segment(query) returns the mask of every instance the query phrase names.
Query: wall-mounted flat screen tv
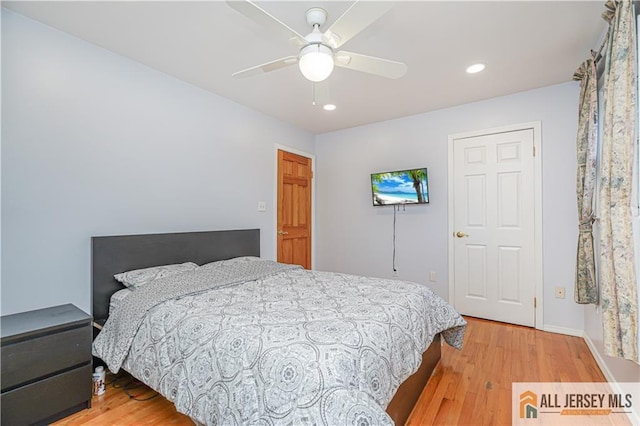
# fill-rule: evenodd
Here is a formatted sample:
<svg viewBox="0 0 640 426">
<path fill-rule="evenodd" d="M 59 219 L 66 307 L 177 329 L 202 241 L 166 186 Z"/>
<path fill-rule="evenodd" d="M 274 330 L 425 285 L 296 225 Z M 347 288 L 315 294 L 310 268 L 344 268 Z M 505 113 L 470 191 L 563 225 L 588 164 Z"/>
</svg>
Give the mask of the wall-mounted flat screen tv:
<svg viewBox="0 0 640 426">
<path fill-rule="evenodd" d="M 425 204 L 429 202 L 429 196 L 427 170 L 426 168 L 376 173 L 371 174 L 371 183 L 373 206 L 379 206 L 396 205 Z"/>
</svg>

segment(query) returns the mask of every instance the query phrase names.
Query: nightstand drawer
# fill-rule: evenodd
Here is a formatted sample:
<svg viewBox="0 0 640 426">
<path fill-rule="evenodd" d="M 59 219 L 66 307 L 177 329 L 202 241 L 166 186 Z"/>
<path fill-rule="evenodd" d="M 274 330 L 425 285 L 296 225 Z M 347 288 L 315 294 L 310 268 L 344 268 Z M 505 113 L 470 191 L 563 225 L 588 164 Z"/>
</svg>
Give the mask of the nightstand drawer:
<svg viewBox="0 0 640 426">
<path fill-rule="evenodd" d="M 91 330 L 88 326 L 71 329 L 53 334 L 11 344 L 3 346 L 1 352 L 1 362 L 2 390 L 8 389 L 55 373 L 62 370 L 69 369 L 80 364 L 85 364 L 91 362 Z M 90 377 L 90 372 L 85 381 Z"/>
<path fill-rule="evenodd" d="M 52 420 L 52 413 L 62 413 L 73 409 L 77 412 L 77 407 L 87 408 L 91 399 L 91 382 L 89 378 L 92 373 L 91 364 L 85 366 L 3 393 L 0 402 L 2 407 L 1 418 L 1 424 L 16 426 L 44 422 Z M 53 419 L 61 418 L 57 414 Z"/>
</svg>

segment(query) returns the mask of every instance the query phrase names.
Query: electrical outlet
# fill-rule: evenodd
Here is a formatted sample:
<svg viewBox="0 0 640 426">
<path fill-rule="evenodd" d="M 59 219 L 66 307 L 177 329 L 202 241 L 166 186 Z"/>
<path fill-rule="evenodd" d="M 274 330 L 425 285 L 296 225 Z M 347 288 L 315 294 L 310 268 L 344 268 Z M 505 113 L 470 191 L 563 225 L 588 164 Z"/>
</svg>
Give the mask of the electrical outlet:
<svg viewBox="0 0 640 426">
<path fill-rule="evenodd" d="M 565 297 L 565 287 L 555 287 L 555 297 L 560 299 L 564 299 Z"/>
<path fill-rule="evenodd" d="M 258 211 L 261 212 L 265 212 L 266 210 L 266 202 L 264 201 L 259 201 L 258 204 Z"/>
<path fill-rule="evenodd" d="M 431 271 L 429 275 L 429 278 L 430 282 L 436 282 L 437 280 L 437 273 L 435 271 Z"/>
</svg>

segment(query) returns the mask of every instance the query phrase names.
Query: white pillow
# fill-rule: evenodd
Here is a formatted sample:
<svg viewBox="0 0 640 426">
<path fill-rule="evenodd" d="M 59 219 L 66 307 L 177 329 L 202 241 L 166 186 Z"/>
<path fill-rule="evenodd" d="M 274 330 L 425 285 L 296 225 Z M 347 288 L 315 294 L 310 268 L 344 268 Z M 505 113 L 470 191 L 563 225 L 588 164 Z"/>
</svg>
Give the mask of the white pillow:
<svg viewBox="0 0 640 426">
<path fill-rule="evenodd" d="M 238 257 L 225 260 L 216 261 L 202 265 L 200 268 L 211 268 L 239 263 L 255 261 L 263 260 L 259 257 L 251 256 L 241 256 L 243 257 Z"/>
<path fill-rule="evenodd" d="M 192 262 L 187 262 L 180 264 L 164 265 L 129 271 L 114 275 L 115 279 L 123 284 L 127 287 L 138 287 L 156 279 L 178 274 L 195 270 L 199 266 Z"/>
</svg>

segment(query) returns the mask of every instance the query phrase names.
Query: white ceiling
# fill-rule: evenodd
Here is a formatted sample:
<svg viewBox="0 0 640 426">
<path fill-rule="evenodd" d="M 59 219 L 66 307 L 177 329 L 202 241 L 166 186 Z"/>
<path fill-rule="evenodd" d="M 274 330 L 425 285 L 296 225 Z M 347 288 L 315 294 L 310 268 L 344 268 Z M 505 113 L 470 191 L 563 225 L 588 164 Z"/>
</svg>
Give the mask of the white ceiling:
<svg viewBox="0 0 640 426">
<path fill-rule="evenodd" d="M 337 67 L 327 81 L 317 85 L 317 103 L 331 102 L 338 106 L 332 113 L 312 104 L 312 84 L 303 78 L 296 66 L 245 79 L 232 79 L 232 72 L 297 53 L 297 47 L 269 32 L 220 1 L 170 2 L 75 1 L 13 2 L 2 1 L 5 7 L 207 90 L 317 134 L 439 109 L 569 81 L 577 67 L 600 42 L 607 23 L 600 17 L 604 7 L 601 1 L 509 1 L 425 1 L 395 2 L 392 10 L 344 45 L 344 50 L 406 62 L 408 73 L 400 80 L 390 80 Z M 349 6 L 350 2 L 326 1 L 259 1 L 259 5 L 303 35 L 311 30 L 305 20 L 305 11 L 314 5 L 328 10 L 328 26 Z M 486 71 L 475 75 L 465 74 L 465 67 L 479 61 L 487 63 Z"/>
</svg>

